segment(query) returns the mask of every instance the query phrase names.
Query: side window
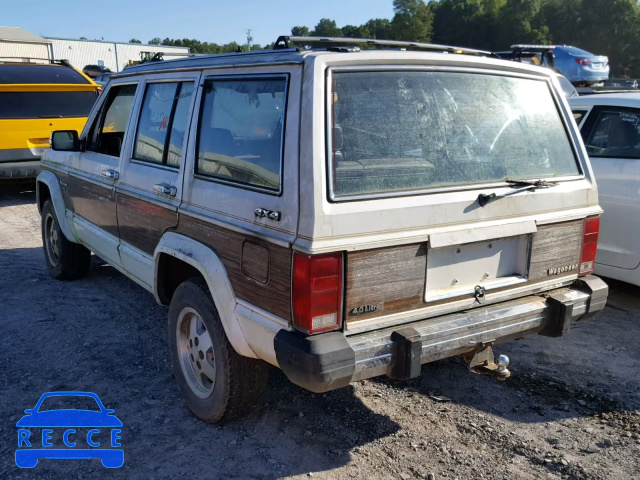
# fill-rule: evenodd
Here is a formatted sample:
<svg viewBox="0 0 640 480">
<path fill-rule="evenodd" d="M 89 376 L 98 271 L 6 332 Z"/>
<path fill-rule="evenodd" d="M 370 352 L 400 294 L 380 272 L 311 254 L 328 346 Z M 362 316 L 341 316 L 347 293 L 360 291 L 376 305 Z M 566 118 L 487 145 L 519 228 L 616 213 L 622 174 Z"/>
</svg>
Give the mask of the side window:
<svg viewBox="0 0 640 480">
<path fill-rule="evenodd" d="M 89 133 L 86 150 L 94 152 L 116 157 L 120 156 L 122 145 L 127 124 L 131 111 L 136 90 L 137 85 L 124 85 L 112 87 L 109 91 L 108 96 Z"/>
<path fill-rule="evenodd" d="M 586 110 L 574 110 L 572 111 L 573 117 L 577 125 L 580 125 L 580 123 L 584 117 L 587 112 Z"/>
<path fill-rule="evenodd" d="M 287 77 L 228 79 L 210 80 L 205 83 L 198 132 L 198 152 L 196 173 L 224 181 L 237 183 L 268 190 L 277 193 L 281 187 L 281 171 L 283 148 L 283 136 L 287 90 Z"/>
<path fill-rule="evenodd" d="M 178 168 L 181 160 L 183 143 L 188 121 L 190 103 L 194 87 L 193 82 L 175 82 L 171 83 L 159 83 L 147 85 L 142 105 L 133 153 L 133 159 Z"/>
<path fill-rule="evenodd" d="M 588 139 L 584 138 L 587 151 L 591 157 L 606 157 L 629 158 L 640 159 L 640 112 L 636 111 L 612 111 L 611 110 L 601 112 L 596 121 L 592 129 Z"/>
</svg>

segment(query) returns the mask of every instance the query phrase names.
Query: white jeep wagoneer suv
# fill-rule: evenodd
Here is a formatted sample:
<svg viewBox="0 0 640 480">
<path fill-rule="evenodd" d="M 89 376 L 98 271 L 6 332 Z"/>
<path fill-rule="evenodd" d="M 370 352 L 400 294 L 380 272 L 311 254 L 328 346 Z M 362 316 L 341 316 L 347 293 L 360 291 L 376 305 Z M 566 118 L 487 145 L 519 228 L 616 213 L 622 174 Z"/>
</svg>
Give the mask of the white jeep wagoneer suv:
<svg viewBox="0 0 640 480">
<path fill-rule="evenodd" d="M 168 338 L 177 381 L 192 411 L 205 421 L 221 421 L 240 415 L 254 405 L 267 380 L 268 364 L 280 367 L 292 382 L 319 393 L 380 374 L 405 379 L 420 375 L 421 364 L 460 354 L 470 365 L 508 377 L 507 360 L 495 362 L 490 345 L 534 334 L 563 336 L 573 322 L 593 316 L 605 306 L 608 288 L 593 272 L 601 209 L 588 158 L 553 71 L 491 58 L 489 53 L 434 45 L 382 41 L 322 39 L 324 49 L 292 49 L 290 41 L 313 45 L 314 38 L 279 38 L 275 50 L 190 58 L 137 65 L 112 76 L 80 136 L 74 131 L 54 131 L 37 184 L 47 265 L 54 278 L 77 279 L 88 273 L 91 250 L 153 294 L 159 303 L 168 306 Z M 344 45 L 345 40 L 368 46 L 366 50 Z"/>
</svg>

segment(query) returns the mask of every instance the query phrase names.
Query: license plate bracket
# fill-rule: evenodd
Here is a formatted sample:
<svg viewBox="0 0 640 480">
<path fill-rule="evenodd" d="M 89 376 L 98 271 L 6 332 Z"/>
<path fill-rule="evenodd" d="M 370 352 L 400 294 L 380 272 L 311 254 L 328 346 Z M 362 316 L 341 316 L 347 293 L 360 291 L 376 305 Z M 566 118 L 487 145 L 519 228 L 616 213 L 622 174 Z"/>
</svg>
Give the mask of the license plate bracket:
<svg viewBox="0 0 640 480">
<path fill-rule="evenodd" d="M 515 236 L 466 244 L 428 249 L 425 300 L 427 302 L 464 295 L 472 295 L 477 285 L 487 291 L 527 281 L 530 254 L 531 234 Z"/>
</svg>

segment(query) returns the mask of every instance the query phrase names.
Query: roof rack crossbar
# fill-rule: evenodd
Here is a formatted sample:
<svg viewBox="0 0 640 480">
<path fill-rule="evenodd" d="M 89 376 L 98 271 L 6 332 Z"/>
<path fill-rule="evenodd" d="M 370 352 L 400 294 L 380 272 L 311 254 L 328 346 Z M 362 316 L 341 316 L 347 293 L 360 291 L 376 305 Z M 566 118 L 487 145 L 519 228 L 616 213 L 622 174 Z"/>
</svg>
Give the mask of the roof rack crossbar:
<svg viewBox="0 0 640 480">
<path fill-rule="evenodd" d="M 534 44 L 533 44 L 515 44 L 510 46 L 511 49 L 552 49 L 556 47 L 557 45 Z"/>
<path fill-rule="evenodd" d="M 416 42 L 391 40 L 368 39 L 345 37 L 327 37 L 305 36 L 280 36 L 276 41 L 274 49 L 286 49 L 291 48 L 291 43 L 326 43 L 367 44 L 373 46 L 382 46 L 389 47 L 410 48 L 424 50 L 477 55 L 490 56 L 493 54 L 488 51 L 445 45 Z"/>
<path fill-rule="evenodd" d="M 155 55 L 169 56 L 190 57 L 195 57 L 211 55 L 212 54 L 200 53 L 194 53 L 188 52 L 190 53 L 176 52 L 168 52 L 163 51 L 159 52 L 155 52 Z"/>
</svg>

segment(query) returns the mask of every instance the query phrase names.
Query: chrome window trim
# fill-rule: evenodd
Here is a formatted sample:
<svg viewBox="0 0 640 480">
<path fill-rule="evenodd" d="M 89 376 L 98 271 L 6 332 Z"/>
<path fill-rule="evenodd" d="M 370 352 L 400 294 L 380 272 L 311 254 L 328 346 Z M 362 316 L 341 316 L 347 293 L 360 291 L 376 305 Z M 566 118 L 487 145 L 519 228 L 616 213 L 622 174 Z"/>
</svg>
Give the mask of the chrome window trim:
<svg viewBox="0 0 640 480">
<path fill-rule="evenodd" d="M 178 167 L 174 167 L 162 164 L 155 163 L 143 160 L 141 160 L 131 157 L 128 162 L 131 163 L 148 167 L 158 168 L 159 169 L 172 172 L 179 172 L 180 168 Z M 135 136 L 134 139 L 135 142 Z"/>
<path fill-rule="evenodd" d="M 203 91 L 198 108 L 196 122 L 197 120 L 196 135 L 194 140 L 195 146 L 195 153 L 193 169 L 194 178 L 202 180 L 267 194 L 274 196 L 281 196 L 283 192 L 284 177 L 285 135 L 289 105 L 289 97 L 290 73 L 276 73 L 272 74 L 266 73 L 264 74 L 239 74 L 211 75 L 201 78 L 200 87 L 203 88 L 206 82 L 229 81 L 260 80 L 284 80 L 284 86 L 285 88 L 283 120 L 280 138 L 280 158 L 278 175 L 279 177 L 279 186 L 277 190 L 204 174 L 198 172 L 199 157 L 200 131 L 204 101 L 206 93 Z"/>
<path fill-rule="evenodd" d="M 296 49 L 282 49 L 282 50 L 239 52 L 235 52 L 223 54 L 203 54 L 198 58 L 194 57 L 166 60 L 162 62 L 142 64 L 134 66 L 113 74 L 111 79 L 119 79 L 134 76 L 140 76 L 150 74 L 199 71 L 215 69 L 261 67 L 266 66 L 299 65 L 303 63 L 307 53 L 313 52 L 301 52 Z M 247 57 L 256 56 L 256 61 L 239 62 L 235 63 L 231 60 L 241 57 Z M 190 66 L 175 66 L 185 61 L 198 64 Z M 300 54 L 287 59 L 282 58 L 284 54 Z M 275 60 L 264 59 L 265 54 L 271 54 Z M 168 62 L 175 62 L 174 65 Z"/>
<path fill-rule="evenodd" d="M 333 120 L 332 97 L 332 80 L 334 72 L 361 72 L 374 71 L 378 72 L 391 71 L 413 71 L 480 74 L 513 77 L 541 81 L 546 83 L 570 144 L 579 173 L 575 175 L 548 178 L 551 182 L 559 182 L 581 180 L 585 178 L 584 158 L 576 143 L 575 133 L 567 122 L 567 115 L 571 115 L 571 110 L 564 107 L 558 96 L 551 77 L 520 72 L 469 67 L 426 66 L 363 65 L 347 67 L 327 67 L 325 78 L 325 165 L 327 177 L 327 199 L 332 203 L 392 198 L 442 193 L 465 191 L 488 188 L 496 188 L 510 186 L 507 182 L 501 181 L 433 187 L 403 191 L 365 194 L 337 196 L 334 191 L 334 183 L 332 151 L 332 130 Z"/>
</svg>

